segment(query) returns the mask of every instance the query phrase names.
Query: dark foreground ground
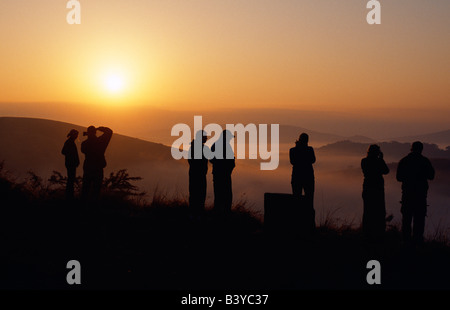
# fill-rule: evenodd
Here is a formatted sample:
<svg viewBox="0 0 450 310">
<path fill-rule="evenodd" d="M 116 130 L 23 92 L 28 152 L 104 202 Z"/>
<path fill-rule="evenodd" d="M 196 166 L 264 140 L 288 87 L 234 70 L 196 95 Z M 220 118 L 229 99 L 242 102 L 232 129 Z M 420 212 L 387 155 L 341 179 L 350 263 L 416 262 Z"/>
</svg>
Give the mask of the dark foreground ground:
<svg viewBox="0 0 450 310">
<path fill-rule="evenodd" d="M 444 243 L 428 242 L 420 249 L 408 249 L 402 246 L 399 232 L 394 229 L 388 232 L 383 243 L 367 244 L 357 230 L 327 227 L 319 227 L 312 238 L 303 238 L 288 236 L 269 237 L 264 232 L 261 222 L 241 208 L 226 219 L 218 218 L 208 211 L 202 218 L 190 218 L 185 204 L 177 202 L 163 202 L 141 207 L 111 197 L 93 205 L 84 205 L 78 202 L 69 204 L 61 199 L 38 201 L 3 201 L 0 211 L 0 289 L 74 289 L 66 283 L 67 261 L 78 260 L 81 265 L 81 284 L 76 289 L 203 290 L 231 290 L 390 289 L 450 289 L 450 249 Z M 381 263 L 381 285 L 371 286 L 366 283 L 367 262 L 375 259 Z"/>
</svg>

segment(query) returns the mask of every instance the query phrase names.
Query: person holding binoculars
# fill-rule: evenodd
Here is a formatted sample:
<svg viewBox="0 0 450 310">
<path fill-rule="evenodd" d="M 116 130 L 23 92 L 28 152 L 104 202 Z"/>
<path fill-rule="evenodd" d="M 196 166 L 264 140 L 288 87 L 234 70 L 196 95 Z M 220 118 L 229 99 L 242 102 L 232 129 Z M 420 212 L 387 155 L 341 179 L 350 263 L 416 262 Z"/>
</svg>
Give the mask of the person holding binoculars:
<svg viewBox="0 0 450 310">
<path fill-rule="evenodd" d="M 103 180 L 103 170 L 106 166 L 105 152 L 111 139 L 113 132 L 110 128 L 89 126 L 86 132 L 82 134 L 88 138 L 81 143 L 81 151 L 85 156 L 83 167 L 84 172 L 83 176 L 82 199 L 85 200 L 95 200 L 99 197 Z M 97 130 L 103 133 L 101 136 L 97 137 Z"/>
</svg>

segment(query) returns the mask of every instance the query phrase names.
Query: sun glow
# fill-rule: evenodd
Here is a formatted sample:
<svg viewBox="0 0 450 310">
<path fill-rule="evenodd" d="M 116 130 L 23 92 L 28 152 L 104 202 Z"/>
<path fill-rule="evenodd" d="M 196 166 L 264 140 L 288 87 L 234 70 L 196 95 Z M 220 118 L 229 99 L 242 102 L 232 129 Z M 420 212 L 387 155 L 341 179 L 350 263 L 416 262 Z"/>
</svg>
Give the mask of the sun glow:
<svg viewBox="0 0 450 310">
<path fill-rule="evenodd" d="M 106 76 L 104 80 L 104 84 L 105 88 L 109 93 L 116 94 L 123 92 L 125 86 L 125 82 L 123 77 L 121 75 L 117 74 L 110 74 Z"/>
</svg>

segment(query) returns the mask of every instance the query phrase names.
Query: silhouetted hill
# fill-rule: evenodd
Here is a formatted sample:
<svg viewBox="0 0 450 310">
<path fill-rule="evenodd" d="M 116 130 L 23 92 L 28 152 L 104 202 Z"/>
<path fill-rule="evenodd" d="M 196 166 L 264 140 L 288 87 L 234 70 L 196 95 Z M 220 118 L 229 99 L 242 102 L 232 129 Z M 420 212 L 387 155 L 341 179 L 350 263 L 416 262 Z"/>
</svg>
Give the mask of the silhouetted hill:
<svg viewBox="0 0 450 310">
<path fill-rule="evenodd" d="M 286 143 L 293 144 L 298 139 L 300 134 L 304 132 L 309 134 L 310 140 L 311 145 L 321 145 L 335 142 L 346 139 L 345 137 L 333 134 L 331 134 L 314 131 L 301 127 L 285 125 L 280 125 L 280 143 Z"/>
<path fill-rule="evenodd" d="M 279 127 L 279 140 L 280 144 L 290 144 L 294 145 L 295 141 L 299 138 L 300 133 L 307 133 L 309 136 L 309 141 L 310 145 L 317 147 L 336 142 L 346 140 L 365 143 L 371 143 L 376 141 L 371 138 L 359 135 L 355 135 L 350 137 L 341 136 L 339 135 L 311 130 L 303 127 L 280 124 Z M 222 127 L 225 128 L 226 124 L 221 124 Z M 270 126 L 268 126 L 269 130 L 270 133 Z M 171 132 L 168 129 L 167 132 Z"/>
<path fill-rule="evenodd" d="M 410 142 L 410 143 L 418 140 L 420 141 L 424 141 L 446 147 L 446 146 L 450 146 L 450 129 L 448 130 L 432 133 L 420 135 L 408 136 L 399 137 L 391 139 L 391 140 L 395 141 L 404 142 Z"/>
<path fill-rule="evenodd" d="M 64 158 L 61 154 L 61 150 L 70 129 L 77 129 L 80 133 L 77 143 L 81 161 L 85 158 L 80 151 L 80 143 L 84 140 L 83 133 L 87 128 L 72 124 L 42 119 L 7 117 L 0 117 L 0 160 L 4 160 L 6 168 L 13 171 L 17 174 L 22 175 L 30 170 L 34 171 L 39 174 L 47 175 L 54 170 L 64 172 Z M 150 172 L 162 166 L 177 167 L 181 162 L 173 160 L 168 146 L 125 136 L 115 132 L 106 153 L 108 171 L 127 168 L 133 173 L 142 173 L 145 178 Z M 109 124 L 94 124 L 97 126 Z"/>
<path fill-rule="evenodd" d="M 347 141 L 341 141 L 320 147 L 315 151 L 319 154 L 325 156 L 349 156 L 364 157 L 370 144 L 371 143 L 359 143 L 346 140 Z M 411 145 L 410 143 L 390 142 L 380 142 L 382 143 L 377 143 L 381 148 L 387 161 L 398 161 L 410 152 Z M 443 150 L 434 144 L 424 143 L 424 148 L 423 155 L 430 158 L 439 158 L 450 159 L 450 150 Z"/>
<path fill-rule="evenodd" d="M 362 143 L 373 143 L 376 141 L 366 136 L 357 135 L 346 137 L 334 134 L 314 131 L 306 128 L 295 126 L 284 125 L 280 125 L 280 143 L 284 143 L 293 144 L 298 138 L 300 134 L 304 132 L 308 134 L 310 138 L 310 144 L 314 146 L 323 146 L 323 145 L 345 140 Z"/>
<path fill-rule="evenodd" d="M 376 143 L 377 141 L 371 138 L 365 136 L 359 135 L 353 135 L 355 136 L 351 136 L 346 139 L 347 140 L 354 142 L 361 143 Z"/>
</svg>

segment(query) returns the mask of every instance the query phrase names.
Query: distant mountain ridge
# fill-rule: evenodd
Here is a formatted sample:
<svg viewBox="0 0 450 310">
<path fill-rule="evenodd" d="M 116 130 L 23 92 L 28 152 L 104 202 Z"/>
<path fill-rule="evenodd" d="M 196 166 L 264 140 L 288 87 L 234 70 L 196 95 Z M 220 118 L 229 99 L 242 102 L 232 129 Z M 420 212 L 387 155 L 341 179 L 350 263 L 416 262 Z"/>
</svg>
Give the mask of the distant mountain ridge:
<svg viewBox="0 0 450 310">
<path fill-rule="evenodd" d="M 298 139 L 300 134 L 304 132 L 309 135 L 311 144 L 322 145 L 340 141 L 344 140 L 348 140 L 356 142 L 373 142 L 376 140 L 363 136 L 357 135 L 349 137 L 345 137 L 340 135 L 333 134 L 320 132 L 311 130 L 301 127 L 280 124 L 280 143 L 294 143 Z"/>
<path fill-rule="evenodd" d="M 311 144 L 330 144 L 343 141 L 349 141 L 357 143 L 377 143 L 383 140 L 385 144 L 390 141 L 394 142 L 411 143 L 415 141 L 421 141 L 430 144 L 435 144 L 442 148 L 450 146 L 450 130 L 441 131 L 427 134 L 406 136 L 388 139 L 382 139 L 378 140 L 362 135 L 357 134 L 352 136 L 345 136 L 328 133 L 314 131 L 301 127 L 286 125 L 280 125 L 280 143 L 289 143 L 296 140 L 301 132 L 309 133 Z"/>
<path fill-rule="evenodd" d="M 446 130 L 427 134 L 419 135 L 415 135 L 399 137 L 391 139 L 391 140 L 395 141 L 404 142 L 411 142 L 419 140 L 420 141 L 425 141 L 429 143 L 432 143 L 437 144 L 441 146 L 450 146 L 450 129 Z"/>
<path fill-rule="evenodd" d="M 341 156 L 357 156 L 361 157 L 365 155 L 370 144 L 368 143 L 359 143 L 346 140 L 337 142 L 320 147 L 315 151 L 319 154 Z M 386 159 L 390 161 L 397 161 L 399 160 L 410 152 L 411 143 L 403 143 L 394 141 L 392 142 L 383 142 L 377 143 L 380 147 Z M 443 150 L 439 148 L 436 144 L 425 143 L 424 143 L 423 155 L 430 158 L 446 159 L 450 159 L 450 148 Z"/>
</svg>

